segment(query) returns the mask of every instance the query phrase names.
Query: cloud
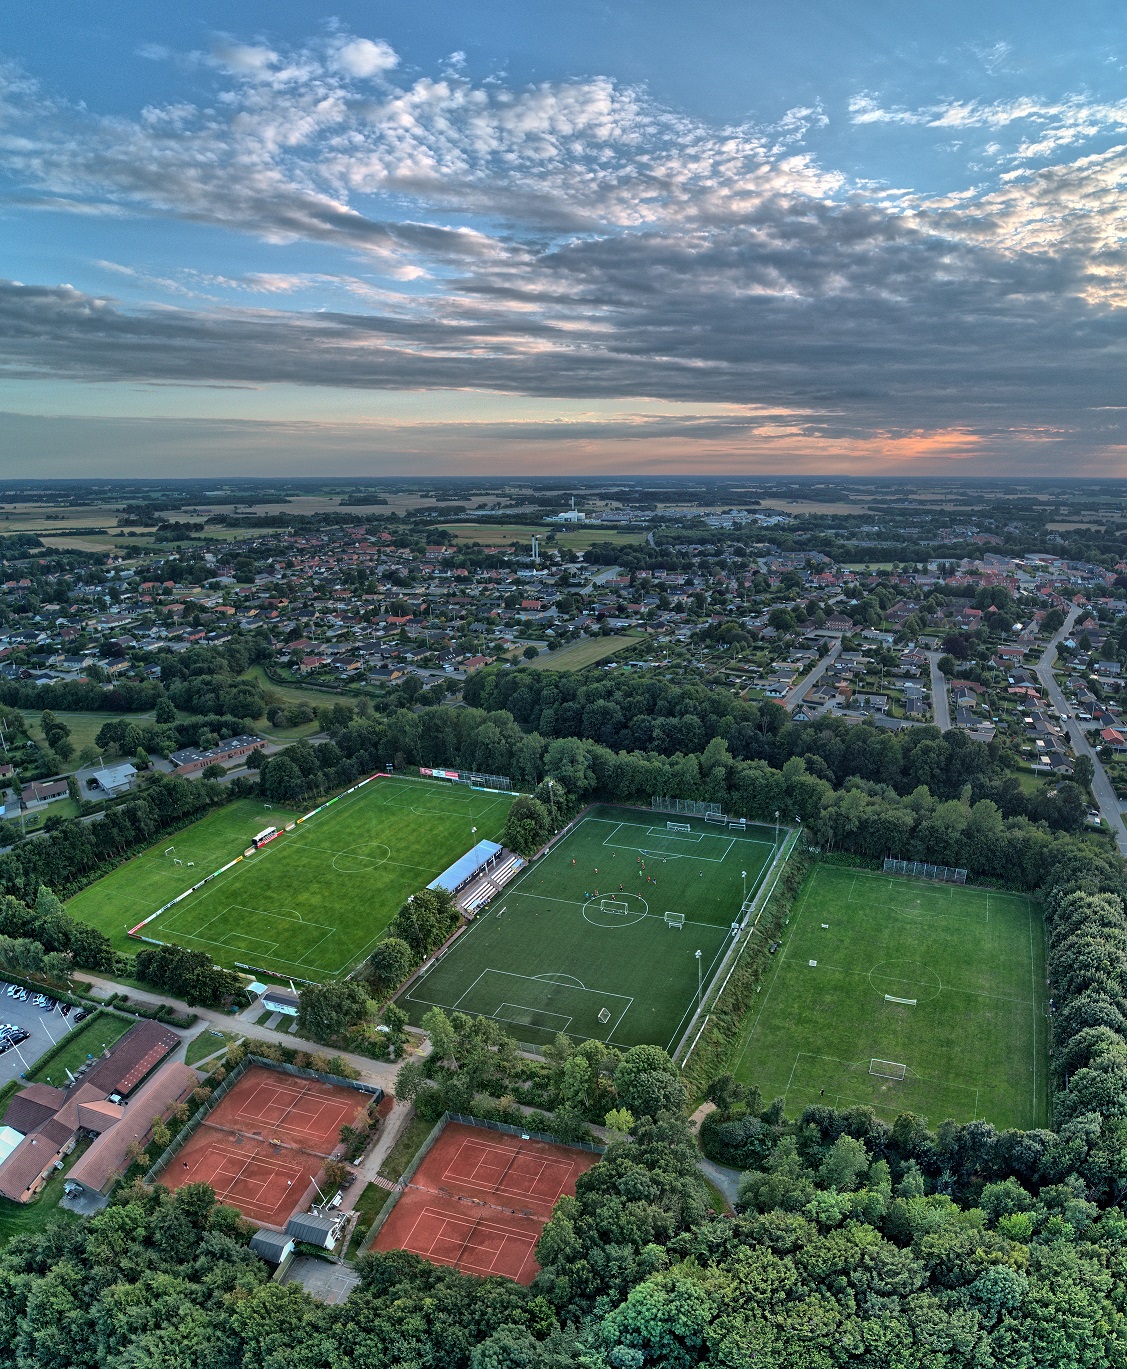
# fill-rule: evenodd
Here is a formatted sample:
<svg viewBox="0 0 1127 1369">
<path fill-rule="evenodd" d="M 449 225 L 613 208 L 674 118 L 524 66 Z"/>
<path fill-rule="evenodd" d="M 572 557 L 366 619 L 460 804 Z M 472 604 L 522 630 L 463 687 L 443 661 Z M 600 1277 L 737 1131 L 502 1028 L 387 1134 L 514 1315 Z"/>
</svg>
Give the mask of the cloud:
<svg viewBox="0 0 1127 1369">
<path fill-rule="evenodd" d="M 471 389 L 548 398 L 657 399 L 752 406 L 748 414 L 665 429 L 627 422 L 622 431 L 663 442 L 784 443 L 823 455 L 830 443 L 904 462 L 1025 442 L 1048 429 L 1105 447 L 1124 442 L 1118 404 L 1126 318 L 1127 146 L 1075 150 L 1096 129 L 1106 138 L 1127 122 L 1127 106 L 1073 98 L 942 103 L 918 109 L 889 106 L 871 91 L 850 102 L 853 124 L 975 130 L 1001 142 L 991 171 L 940 196 L 859 183 L 818 161 L 803 144 L 829 117 L 818 104 L 794 108 L 772 123 L 719 127 L 659 104 L 643 89 L 600 76 L 515 87 L 498 80 L 474 84 L 451 62 L 441 76 L 402 77 L 390 46 L 337 31 L 294 50 L 225 40 L 196 72 L 222 86 L 217 95 L 107 118 L 55 99 L 17 68 L 0 68 L 0 165 L 15 188 L 10 202 L 86 212 L 149 216 L 217 227 L 272 244 L 316 243 L 331 269 L 289 270 L 268 252 L 259 271 L 209 272 L 108 264 L 129 303 L 64 286 L 0 286 L 0 375 L 102 382 L 288 384 L 376 390 Z"/>
<path fill-rule="evenodd" d="M 390 45 L 383 41 L 374 41 L 363 38 L 357 38 L 343 43 L 336 51 L 335 61 L 340 70 L 352 77 L 369 78 L 380 75 L 393 69 L 399 64 L 399 58 Z"/>
</svg>

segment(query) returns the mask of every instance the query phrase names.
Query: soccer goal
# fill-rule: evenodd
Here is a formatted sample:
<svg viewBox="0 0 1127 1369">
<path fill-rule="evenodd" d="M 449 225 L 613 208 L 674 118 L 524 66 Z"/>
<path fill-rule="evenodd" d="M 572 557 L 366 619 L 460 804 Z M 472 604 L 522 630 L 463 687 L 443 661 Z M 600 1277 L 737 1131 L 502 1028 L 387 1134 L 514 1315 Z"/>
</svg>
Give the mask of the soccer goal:
<svg viewBox="0 0 1127 1369">
<path fill-rule="evenodd" d="M 869 1073 L 877 1076 L 895 1080 L 903 1080 L 906 1075 L 906 1064 L 878 1059 L 871 1059 Z"/>
<path fill-rule="evenodd" d="M 622 901 L 616 900 L 612 898 L 602 898 L 600 901 L 600 911 L 611 914 L 625 916 L 629 913 L 629 905 Z"/>
<path fill-rule="evenodd" d="M 604 1006 L 597 1015 L 599 1023 L 605 1024 L 609 1022 L 611 1017 L 610 1011 Z"/>
<path fill-rule="evenodd" d="M 689 823 L 681 823 L 669 821 L 667 824 L 667 830 L 671 832 L 688 833 L 692 830 Z"/>
<path fill-rule="evenodd" d="M 917 998 L 897 997 L 886 993 L 885 998 L 886 1002 L 907 1006 L 917 1006 Z"/>
<path fill-rule="evenodd" d="M 685 914 L 670 911 L 666 911 L 664 915 L 664 920 L 667 926 L 673 929 L 682 930 L 685 922 Z"/>
</svg>

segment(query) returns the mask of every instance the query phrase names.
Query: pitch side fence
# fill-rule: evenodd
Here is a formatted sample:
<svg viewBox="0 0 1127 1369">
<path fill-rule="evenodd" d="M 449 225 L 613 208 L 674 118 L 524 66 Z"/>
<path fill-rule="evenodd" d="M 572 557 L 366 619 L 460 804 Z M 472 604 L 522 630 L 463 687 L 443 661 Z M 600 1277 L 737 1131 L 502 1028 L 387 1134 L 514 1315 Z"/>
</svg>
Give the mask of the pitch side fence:
<svg viewBox="0 0 1127 1369">
<path fill-rule="evenodd" d="M 956 884 L 965 884 L 967 880 L 967 869 L 951 867 L 920 862 L 886 858 L 883 863 L 883 869 L 886 873 Z"/>
</svg>

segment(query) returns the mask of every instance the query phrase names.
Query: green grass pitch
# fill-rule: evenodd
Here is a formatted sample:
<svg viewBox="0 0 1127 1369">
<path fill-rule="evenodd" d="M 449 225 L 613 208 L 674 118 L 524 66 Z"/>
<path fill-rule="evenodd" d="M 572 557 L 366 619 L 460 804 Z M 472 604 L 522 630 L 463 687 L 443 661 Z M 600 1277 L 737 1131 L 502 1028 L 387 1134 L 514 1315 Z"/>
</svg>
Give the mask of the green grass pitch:
<svg viewBox="0 0 1127 1369">
<path fill-rule="evenodd" d="M 758 1085 L 765 1100 L 784 1095 L 789 1115 L 819 1101 L 839 1107 L 869 1103 L 889 1119 L 907 1109 L 931 1121 L 986 1119 L 1000 1128 L 1047 1125 L 1047 1044 L 1043 927 L 1039 906 L 1025 896 L 895 877 L 847 867 L 816 866 L 804 885 L 733 1053 L 732 1071 L 741 1081 Z"/>
<path fill-rule="evenodd" d="M 368 953 L 405 899 L 424 886 L 481 839 L 499 837 L 513 797 L 440 783 L 393 778 L 372 781 L 266 846 L 147 924 L 146 935 L 210 954 L 215 962 L 232 968 L 237 963 L 307 979 L 335 978 Z M 135 952 L 144 944 L 125 932 L 206 874 L 242 853 L 253 835 L 269 823 L 281 827 L 297 815 L 241 799 L 159 843 L 70 900 L 70 913 L 101 928 L 123 949 Z"/>
<path fill-rule="evenodd" d="M 746 891 L 752 893 L 774 854 L 774 829 L 749 829 L 745 834 L 693 819 L 688 833 L 669 832 L 667 815 L 602 807 L 594 809 L 543 858 L 532 863 L 455 942 L 450 951 L 407 990 L 401 1002 L 416 1024 L 431 1005 L 494 1017 L 515 1037 L 533 1044 L 545 1044 L 561 1031 L 579 1038 L 595 1038 L 625 1047 L 647 1042 L 673 1050 L 696 1007 L 698 984 L 697 950 L 701 951 L 701 980 L 706 988 L 724 954 Z M 684 916 L 684 928 L 675 931 L 666 923 L 666 911 Z"/>
</svg>

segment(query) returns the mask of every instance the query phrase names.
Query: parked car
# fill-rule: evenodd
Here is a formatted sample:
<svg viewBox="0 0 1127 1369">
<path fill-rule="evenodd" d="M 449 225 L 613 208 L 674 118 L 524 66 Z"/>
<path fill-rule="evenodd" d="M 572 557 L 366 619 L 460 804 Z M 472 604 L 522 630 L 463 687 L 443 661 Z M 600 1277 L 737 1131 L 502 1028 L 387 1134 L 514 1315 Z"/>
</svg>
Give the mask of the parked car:
<svg viewBox="0 0 1127 1369">
<path fill-rule="evenodd" d="M 76 1012 L 74 1019 L 74 1023 L 77 1024 L 83 1021 L 90 1015 L 88 1009 L 82 1008 Z"/>
</svg>

